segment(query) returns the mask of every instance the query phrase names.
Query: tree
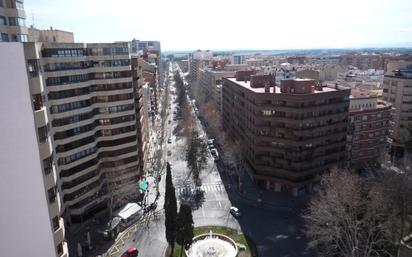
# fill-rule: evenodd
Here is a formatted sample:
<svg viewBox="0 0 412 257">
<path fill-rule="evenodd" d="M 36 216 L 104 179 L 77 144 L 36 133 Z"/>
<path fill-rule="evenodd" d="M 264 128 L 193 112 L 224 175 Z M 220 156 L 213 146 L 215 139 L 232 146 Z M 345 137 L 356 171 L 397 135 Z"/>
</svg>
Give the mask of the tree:
<svg viewBox="0 0 412 257">
<path fill-rule="evenodd" d="M 198 131 L 195 129 L 192 130 L 191 139 L 188 148 L 186 152 L 186 157 L 187 165 L 191 172 L 194 181 L 197 185 L 200 181 L 199 180 L 199 176 L 200 172 L 204 167 L 207 162 L 207 145 L 204 139 L 200 137 Z"/>
<path fill-rule="evenodd" d="M 394 171 L 389 169 L 387 170 L 383 170 L 378 176 L 384 190 L 383 196 L 386 202 L 389 206 L 390 211 L 388 215 L 388 228 L 392 233 L 394 241 L 398 242 L 407 235 L 412 232 L 412 229 L 409 225 L 409 231 L 407 231 L 407 225 L 412 223 L 411 217 L 412 209 L 412 173 L 408 170 Z M 400 244 L 397 244 L 397 256 L 399 256 Z"/>
<path fill-rule="evenodd" d="M 385 200 L 384 191 L 381 184 L 373 180 L 364 179 L 355 174 L 345 170 L 340 171 L 334 170 L 330 174 L 326 174 L 322 179 L 319 194 L 309 203 L 308 213 L 304 215 L 306 234 L 310 241 L 309 247 L 315 248 L 320 252 L 320 256 L 347 257 L 377 257 L 394 256 L 395 250 L 393 238 L 389 229 L 390 225 L 388 218 L 391 208 L 390 204 Z"/>
<path fill-rule="evenodd" d="M 194 224 L 193 220 L 191 207 L 187 204 L 186 203 L 182 203 L 180 207 L 179 213 L 177 219 L 177 226 L 176 241 L 180 246 L 181 244 L 181 252 L 180 256 L 184 255 L 183 254 L 183 248 L 184 246 L 186 250 L 192 244 L 194 235 Z"/>
<path fill-rule="evenodd" d="M 171 257 L 173 252 L 176 235 L 176 230 L 177 208 L 177 204 L 175 192 L 175 187 L 174 189 L 171 173 L 171 169 L 169 163 L 167 163 L 166 170 L 167 171 L 166 176 L 166 181 L 165 200 L 164 204 L 165 216 L 165 227 L 166 239 L 169 244 L 171 248 Z"/>
</svg>

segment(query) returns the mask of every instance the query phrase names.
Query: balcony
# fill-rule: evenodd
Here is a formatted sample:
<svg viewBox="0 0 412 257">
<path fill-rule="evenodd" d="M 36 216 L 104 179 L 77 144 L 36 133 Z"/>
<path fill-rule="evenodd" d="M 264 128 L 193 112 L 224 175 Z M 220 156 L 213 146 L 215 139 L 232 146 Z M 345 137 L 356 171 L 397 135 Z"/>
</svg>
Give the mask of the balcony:
<svg viewBox="0 0 412 257">
<path fill-rule="evenodd" d="M 80 215 L 86 212 L 86 211 L 94 206 L 95 206 L 106 200 L 106 198 L 102 196 L 98 196 L 96 197 L 86 204 L 82 206 L 77 208 L 73 207 L 70 207 L 70 214 L 73 215 Z"/>
</svg>

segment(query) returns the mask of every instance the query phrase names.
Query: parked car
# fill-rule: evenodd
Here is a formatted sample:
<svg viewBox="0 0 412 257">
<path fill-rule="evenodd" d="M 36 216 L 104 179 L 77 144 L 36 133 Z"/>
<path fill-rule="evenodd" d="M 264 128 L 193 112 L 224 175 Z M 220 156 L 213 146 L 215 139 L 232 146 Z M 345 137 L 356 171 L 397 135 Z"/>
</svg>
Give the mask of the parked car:
<svg viewBox="0 0 412 257">
<path fill-rule="evenodd" d="M 170 144 L 171 142 L 172 144 L 172 139 L 170 137 L 167 142 Z"/>
<path fill-rule="evenodd" d="M 216 149 L 215 148 L 211 148 L 213 149 L 210 149 L 211 154 L 213 157 L 215 161 L 219 160 L 219 155 Z"/>
<path fill-rule="evenodd" d="M 239 209 L 236 207 L 232 206 L 231 208 L 230 206 L 230 213 L 236 218 L 237 218 L 241 217 L 241 213 Z"/>
<path fill-rule="evenodd" d="M 208 143 L 208 148 L 210 149 L 214 148 L 214 139 L 209 139 L 207 143 Z"/>
<path fill-rule="evenodd" d="M 129 247 L 128 250 L 120 257 L 137 257 L 138 255 L 138 249 L 135 247 Z"/>
</svg>

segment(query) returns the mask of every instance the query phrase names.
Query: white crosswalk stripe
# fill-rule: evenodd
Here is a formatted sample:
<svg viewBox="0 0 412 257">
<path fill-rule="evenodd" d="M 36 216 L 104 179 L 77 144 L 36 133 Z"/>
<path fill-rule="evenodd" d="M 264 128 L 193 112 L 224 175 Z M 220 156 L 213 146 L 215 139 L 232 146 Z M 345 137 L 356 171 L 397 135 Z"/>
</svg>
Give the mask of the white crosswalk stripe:
<svg viewBox="0 0 412 257">
<path fill-rule="evenodd" d="M 204 184 L 199 188 L 200 190 L 206 192 L 204 193 L 211 192 L 224 192 L 225 190 L 223 184 L 219 183 L 206 183 L 208 184 Z M 186 186 L 182 186 L 177 188 L 177 190 L 176 190 L 178 195 L 189 195 L 195 193 L 196 189 L 194 186 L 190 185 Z"/>
</svg>

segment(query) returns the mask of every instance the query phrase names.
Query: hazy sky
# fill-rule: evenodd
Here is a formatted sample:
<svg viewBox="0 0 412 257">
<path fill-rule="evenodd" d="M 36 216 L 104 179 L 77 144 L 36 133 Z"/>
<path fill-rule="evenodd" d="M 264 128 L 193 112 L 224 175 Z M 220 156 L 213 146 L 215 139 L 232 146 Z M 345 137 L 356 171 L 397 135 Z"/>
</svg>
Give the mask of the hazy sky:
<svg viewBox="0 0 412 257">
<path fill-rule="evenodd" d="M 26 25 L 31 25 L 33 20 L 36 27 L 44 29 L 51 27 L 74 32 L 75 40 L 79 42 L 109 42 L 136 39 L 161 41 L 162 50 L 223 49 L 274 49 L 297 48 L 350 47 L 358 47 L 374 45 L 396 45 L 408 42 L 412 47 L 412 0 L 281 0 L 144 0 L 31 0 L 24 0 L 27 17 Z"/>
</svg>

